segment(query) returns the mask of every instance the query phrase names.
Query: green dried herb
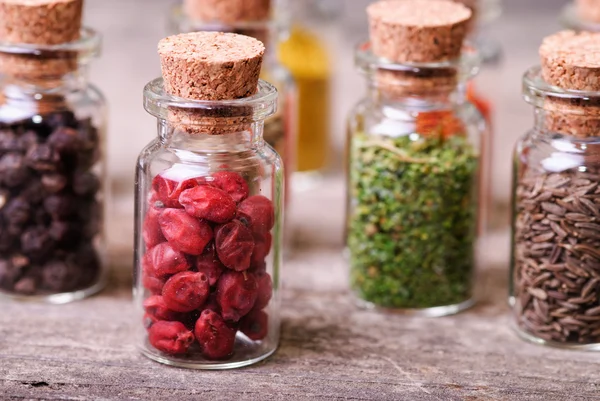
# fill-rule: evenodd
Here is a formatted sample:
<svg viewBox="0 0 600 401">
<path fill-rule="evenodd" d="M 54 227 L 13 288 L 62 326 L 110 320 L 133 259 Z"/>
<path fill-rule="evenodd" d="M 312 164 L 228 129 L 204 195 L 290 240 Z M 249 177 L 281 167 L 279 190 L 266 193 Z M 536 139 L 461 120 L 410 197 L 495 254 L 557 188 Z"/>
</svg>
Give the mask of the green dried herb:
<svg viewBox="0 0 600 401">
<path fill-rule="evenodd" d="M 478 158 L 474 148 L 464 136 L 454 135 L 446 139 L 439 136 L 414 138 L 414 135 L 392 138 L 371 136 L 358 133 L 353 136 L 350 173 L 351 209 L 348 231 L 348 244 L 351 254 L 351 284 L 358 296 L 378 306 L 393 308 L 422 308 L 456 304 L 470 299 L 474 269 L 474 245 L 477 220 L 477 192 Z"/>
</svg>

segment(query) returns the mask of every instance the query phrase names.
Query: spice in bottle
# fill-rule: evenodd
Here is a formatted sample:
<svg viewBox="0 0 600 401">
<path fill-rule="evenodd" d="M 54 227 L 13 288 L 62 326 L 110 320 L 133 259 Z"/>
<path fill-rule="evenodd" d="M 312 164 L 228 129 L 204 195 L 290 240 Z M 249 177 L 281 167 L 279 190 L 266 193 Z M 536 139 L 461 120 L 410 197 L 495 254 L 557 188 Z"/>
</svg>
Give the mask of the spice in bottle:
<svg viewBox="0 0 600 401">
<path fill-rule="evenodd" d="M 465 85 L 461 62 L 461 51 L 471 11 L 463 5 L 443 0 L 378 1 L 367 8 L 370 22 L 370 45 L 359 48 L 356 58 L 369 79 L 369 97 L 358 105 L 350 121 L 350 141 L 348 244 L 350 252 L 351 286 L 363 305 L 396 310 L 417 309 L 428 315 L 452 314 L 471 305 L 472 297 L 478 202 L 477 197 L 479 163 L 478 144 L 484 124 L 482 118 L 464 98 Z"/>
<path fill-rule="evenodd" d="M 148 357 L 167 364 L 200 369 L 219 369 L 245 366 L 266 358 L 276 350 L 279 337 L 279 316 L 277 294 L 280 257 L 283 181 L 282 162 L 276 152 L 264 143 L 262 136 L 263 123 L 276 109 L 276 88 L 258 79 L 265 49 L 261 42 L 253 38 L 232 33 L 194 32 L 167 37 L 158 43 L 163 77 L 147 85 L 145 93 L 146 109 L 159 119 L 159 138 L 141 152 L 137 172 L 136 301 L 145 314 L 139 324 L 144 330 L 141 350 Z"/>
<path fill-rule="evenodd" d="M 535 106 L 536 126 L 517 143 L 515 154 L 514 210 L 511 277 L 511 299 L 518 333 L 526 339 L 534 342 L 564 347 L 598 348 L 600 341 L 600 162 L 598 157 L 600 130 L 600 73 L 599 67 L 600 33 L 564 31 L 545 38 L 540 48 L 541 67 L 532 68 L 524 75 L 524 97 Z"/>
<path fill-rule="evenodd" d="M 101 94 L 88 84 L 86 75 L 87 63 L 98 52 L 99 38 L 95 32 L 81 27 L 82 0 L 0 0 L 0 295 L 25 296 L 56 303 L 68 302 L 98 291 L 104 284 L 102 225 L 101 189 L 103 180 L 101 165 L 101 139 L 104 123 L 104 104 Z"/>
</svg>

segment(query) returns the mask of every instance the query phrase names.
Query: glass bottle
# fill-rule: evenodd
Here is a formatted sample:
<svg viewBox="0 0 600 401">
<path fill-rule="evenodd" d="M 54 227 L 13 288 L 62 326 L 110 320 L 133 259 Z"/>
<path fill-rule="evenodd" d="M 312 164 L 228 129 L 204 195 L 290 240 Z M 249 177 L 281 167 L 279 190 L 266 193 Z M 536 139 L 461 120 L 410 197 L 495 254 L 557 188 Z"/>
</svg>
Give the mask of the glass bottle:
<svg viewBox="0 0 600 401">
<path fill-rule="evenodd" d="M 516 144 L 514 157 L 512 257 L 510 279 L 510 303 L 513 308 L 514 327 L 521 337 L 535 343 L 567 348 L 600 349 L 600 251 L 599 219 L 600 191 L 598 185 L 600 178 L 600 90 L 563 89 L 544 80 L 540 67 L 533 67 L 526 72 L 523 79 L 523 92 L 525 100 L 534 107 L 534 126 Z"/>
<path fill-rule="evenodd" d="M 263 139 L 276 150 L 284 162 L 286 177 L 296 169 L 297 145 L 297 95 L 294 80 L 289 72 L 279 61 L 276 56 L 276 43 L 280 36 L 284 35 L 287 28 L 285 23 L 281 23 L 274 18 L 257 21 L 230 21 L 204 21 L 193 18 L 186 13 L 185 8 L 180 4 L 176 4 L 171 11 L 169 21 L 169 30 L 171 34 L 201 31 L 214 31 L 235 33 L 253 37 L 263 42 L 266 49 L 261 71 L 261 78 L 275 86 L 278 92 L 278 103 L 277 112 L 265 121 Z"/>
<path fill-rule="evenodd" d="M 291 21 L 291 28 L 286 37 L 282 38 L 278 46 L 278 56 L 280 61 L 291 73 L 296 83 L 298 94 L 298 123 L 297 158 L 296 163 L 299 186 L 309 185 L 327 166 L 330 153 L 330 119 L 331 113 L 330 98 L 331 76 L 331 62 L 329 49 L 320 32 L 325 28 L 332 25 L 331 13 L 318 11 L 320 7 L 328 7 L 328 3 L 312 1 L 293 1 L 285 3 L 286 11 L 282 19 Z"/>
<path fill-rule="evenodd" d="M 106 119 L 106 108 L 103 96 L 88 80 L 89 63 L 100 51 L 100 37 L 94 30 L 83 28 L 78 40 L 67 43 L 46 45 L 0 42 L 0 295 L 20 299 L 33 299 L 53 303 L 64 303 L 83 298 L 100 290 L 105 284 L 107 271 L 105 242 L 103 232 L 103 206 L 105 173 L 103 159 Z"/>
<path fill-rule="evenodd" d="M 466 100 L 467 81 L 476 74 L 479 60 L 474 51 L 464 51 L 459 61 L 413 64 L 392 62 L 374 55 L 368 44 L 358 48 L 355 59 L 358 68 L 367 78 L 367 95 L 355 108 L 349 117 L 349 168 L 347 242 L 349 253 L 351 287 L 361 306 L 389 311 L 437 316 L 455 313 L 472 305 L 476 256 L 480 179 L 483 175 L 480 164 L 480 145 L 486 130 L 485 120 L 473 105 Z"/>
<path fill-rule="evenodd" d="M 165 92 L 161 78 L 147 84 L 144 92 L 145 109 L 158 120 L 158 137 L 141 152 L 138 162 L 136 180 L 136 233 L 134 297 L 139 320 L 137 325 L 141 351 L 153 360 L 172 365 L 203 369 L 222 369 L 239 367 L 255 363 L 271 355 L 278 347 L 280 322 L 279 273 L 281 254 L 284 179 L 281 158 L 263 139 L 264 121 L 277 111 L 277 90 L 270 84 L 260 80 L 256 95 L 247 98 L 214 101 L 181 99 Z M 236 219 L 222 224 L 216 223 L 217 217 L 198 221 L 188 214 L 199 191 L 207 198 L 215 186 L 231 194 L 227 199 L 213 199 L 210 209 L 220 219 L 231 212 L 235 212 Z M 177 295 L 171 290 L 183 281 L 198 278 L 204 272 L 206 292 L 195 296 L 193 305 L 177 305 Z M 221 344 L 198 344 L 211 326 L 219 333 Z M 161 339 L 179 333 L 179 343 L 161 346 Z M 173 122 L 171 116 L 189 114 L 191 119 Z M 216 310 L 224 319 L 213 317 Z"/>
</svg>

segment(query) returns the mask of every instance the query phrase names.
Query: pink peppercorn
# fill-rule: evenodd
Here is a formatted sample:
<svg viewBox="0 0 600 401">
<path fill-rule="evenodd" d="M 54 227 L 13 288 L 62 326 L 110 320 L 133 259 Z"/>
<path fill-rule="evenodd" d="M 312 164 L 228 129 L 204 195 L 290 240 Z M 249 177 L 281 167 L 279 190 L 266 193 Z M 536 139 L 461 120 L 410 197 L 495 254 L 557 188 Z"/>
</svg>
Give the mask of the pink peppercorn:
<svg viewBox="0 0 600 401">
<path fill-rule="evenodd" d="M 240 321 L 240 329 L 246 336 L 252 340 L 256 341 L 264 339 L 268 333 L 268 315 L 264 311 L 260 310 L 253 310 Z"/>
<path fill-rule="evenodd" d="M 196 262 L 195 264 L 197 272 L 204 273 L 208 278 L 210 286 L 214 286 L 225 268 L 218 258 L 213 244 L 206 247 L 204 252 L 196 258 Z"/>
<path fill-rule="evenodd" d="M 265 260 L 269 253 L 271 249 L 272 243 L 272 235 L 268 232 L 263 233 L 253 233 L 255 244 L 251 259 L 251 265 L 258 265 Z"/>
<path fill-rule="evenodd" d="M 223 359 L 228 357 L 232 354 L 235 342 L 236 331 L 228 326 L 221 316 L 211 310 L 204 310 L 196 323 L 194 333 L 198 342 L 201 347 L 203 355 L 208 359 Z"/>
<path fill-rule="evenodd" d="M 157 320 L 178 321 L 182 319 L 182 314 L 176 311 L 169 309 L 164 300 L 162 296 L 156 295 L 148 298 L 144 301 L 143 306 L 147 314 L 151 316 Z"/>
<path fill-rule="evenodd" d="M 155 192 L 157 199 L 161 201 L 166 208 L 180 208 L 182 207 L 179 202 L 180 195 L 184 190 L 192 188 L 199 184 L 199 180 L 203 183 L 203 179 L 198 179 L 194 178 L 190 179 L 184 179 L 180 181 L 173 180 L 165 177 L 163 174 L 157 175 L 153 180 L 152 187 Z"/>
<path fill-rule="evenodd" d="M 154 247 L 148 252 L 151 262 L 153 276 L 160 277 L 177 273 L 188 270 L 190 266 L 184 254 L 174 249 L 170 243 L 164 242 Z"/>
<path fill-rule="evenodd" d="M 210 184 L 224 191 L 230 195 L 237 204 L 247 198 L 249 194 L 249 189 L 248 185 L 241 175 L 237 173 L 228 171 L 221 171 L 213 175 L 213 180 Z"/>
<path fill-rule="evenodd" d="M 238 219 L 245 221 L 248 226 L 255 232 L 262 233 L 269 231 L 273 228 L 275 220 L 273 203 L 267 198 L 261 195 L 254 195 L 241 202 L 238 207 Z"/>
<path fill-rule="evenodd" d="M 256 280 L 258 289 L 258 293 L 254 308 L 259 310 L 265 308 L 268 304 L 272 297 L 273 289 L 272 281 L 271 277 L 268 273 L 264 272 L 258 272 L 254 273 Z"/>
<path fill-rule="evenodd" d="M 166 241 L 163 235 L 158 221 L 161 210 L 160 208 L 150 207 L 145 217 L 142 230 L 142 235 L 147 249 L 152 248 L 162 242 Z"/>
<path fill-rule="evenodd" d="M 189 215 L 216 223 L 222 224 L 232 220 L 235 216 L 236 212 L 236 204 L 230 195 L 220 189 L 210 186 L 204 185 L 183 191 L 179 199 L 180 204 L 183 205 L 186 211 Z"/>
<path fill-rule="evenodd" d="M 159 218 L 159 222 L 162 232 L 165 237 L 173 247 L 175 249 L 191 255 L 200 255 L 213 237 L 213 233 L 209 224 L 204 221 L 194 218 L 181 209 L 177 209 L 169 208 L 162 211 Z"/>
<path fill-rule="evenodd" d="M 206 275 L 202 273 L 190 272 L 183 272 L 175 275 L 168 279 L 163 288 L 162 295 L 164 301 L 168 308 L 178 312 L 189 312 L 199 308 L 204 304 L 209 295 L 210 289 Z"/>
<path fill-rule="evenodd" d="M 158 350 L 168 354 L 178 355 L 187 353 L 188 349 L 194 341 L 194 336 L 192 332 L 186 328 L 184 324 L 180 322 L 159 321 L 152 324 L 149 330 L 148 338 L 151 345 Z"/>
<path fill-rule="evenodd" d="M 224 225 L 218 227 L 215 231 L 215 247 L 219 258 L 224 265 L 229 268 L 238 271 L 247 270 L 250 266 L 252 254 L 254 247 L 254 239 L 252 233 L 248 228 L 238 221 L 234 220 Z"/>
<path fill-rule="evenodd" d="M 222 274 L 217 284 L 217 291 L 216 293 L 217 301 L 221 309 L 223 318 L 235 322 L 248 313 L 253 307 L 258 296 L 258 284 L 253 274 L 245 272 L 237 272 L 228 270 Z"/>
</svg>

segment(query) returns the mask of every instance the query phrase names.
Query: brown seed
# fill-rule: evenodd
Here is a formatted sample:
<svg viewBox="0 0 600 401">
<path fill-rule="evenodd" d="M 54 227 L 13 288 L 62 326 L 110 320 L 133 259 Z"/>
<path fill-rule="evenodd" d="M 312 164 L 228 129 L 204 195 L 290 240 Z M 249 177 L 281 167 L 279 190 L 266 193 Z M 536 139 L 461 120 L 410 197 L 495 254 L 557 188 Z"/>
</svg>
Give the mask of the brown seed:
<svg viewBox="0 0 600 401">
<path fill-rule="evenodd" d="M 585 323 L 578 320 L 574 318 L 569 316 L 570 317 L 567 317 L 559 319 L 559 323 L 560 323 L 563 325 L 570 325 L 582 327 L 585 327 L 586 325 Z"/>
<path fill-rule="evenodd" d="M 595 306 L 597 307 L 591 308 L 589 309 L 584 312 L 585 315 L 589 316 L 593 316 L 600 315 L 600 306 Z"/>
<path fill-rule="evenodd" d="M 578 200 L 588 209 L 588 210 L 592 212 L 593 216 L 600 217 L 600 212 L 597 206 L 591 201 L 583 197 Z"/>
<path fill-rule="evenodd" d="M 537 298 L 542 300 L 546 300 L 547 298 L 547 293 L 543 290 L 539 288 L 530 288 L 532 287 L 528 288 L 527 287 L 527 291 L 533 296 Z"/>
<path fill-rule="evenodd" d="M 574 222 L 588 222 L 592 220 L 592 218 L 584 214 L 580 213 L 566 213 L 565 216 L 567 220 Z"/>
<path fill-rule="evenodd" d="M 536 236 L 532 238 L 532 240 L 534 243 L 538 243 L 545 242 L 551 239 L 555 236 L 555 233 L 551 231 L 549 231 L 542 234 Z"/>
<path fill-rule="evenodd" d="M 575 223 L 575 227 L 582 228 L 586 228 L 591 229 L 596 231 L 600 231 L 600 224 L 593 223 L 587 222 L 577 222 L 579 223 Z"/>
<path fill-rule="evenodd" d="M 598 287 L 599 282 L 600 284 L 600 279 L 596 278 L 592 278 L 586 283 L 582 289 L 581 293 L 581 297 L 587 298 L 585 297 L 590 296 L 595 289 L 597 293 L 600 289 L 600 287 Z"/>
<path fill-rule="evenodd" d="M 600 250 L 597 249 L 584 244 L 575 244 L 577 245 L 573 245 L 573 250 L 578 251 L 597 259 L 600 259 Z"/>
<path fill-rule="evenodd" d="M 542 209 L 549 213 L 559 216 L 564 216 L 566 212 L 566 209 L 556 204 L 548 202 L 542 202 L 541 205 Z"/>
<path fill-rule="evenodd" d="M 551 229 L 561 238 L 563 238 L 567 236 L 568 234 L 560 225 L 553 221 L 551 221 L 550 224 Z"/>
<path fill-rule="evenodd" d="M 565 300 L 568 298 L 567 295 L 561 292 L 557 291 L 552 291 L 551 290 L 547 291 L 547 293 L 548 296 L 554 299 L 561 300 Z"/>
</svg>

